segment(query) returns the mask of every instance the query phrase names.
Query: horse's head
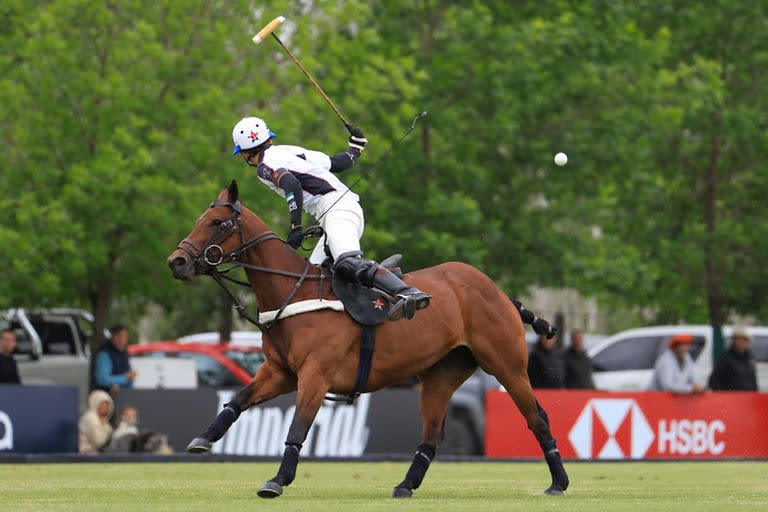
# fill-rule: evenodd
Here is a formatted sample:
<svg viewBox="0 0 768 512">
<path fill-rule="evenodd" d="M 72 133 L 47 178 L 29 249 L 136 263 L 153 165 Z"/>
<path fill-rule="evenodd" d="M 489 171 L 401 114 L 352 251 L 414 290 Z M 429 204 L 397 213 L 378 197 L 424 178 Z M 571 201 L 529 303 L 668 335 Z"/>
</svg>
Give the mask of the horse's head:
<svg viewBox="0 0 768 512">
<path fill-rule="evenodd" d="M 197 274 L 208 274 L 218 265 L 234 259 L 238 256 L 238 249 L 243 246 L 244 236 L 241 223 L 242 207 L 238 200 L 238 189 L 234 179 L 227 188 L 222 189 L 216 201 L 212 202 L 207 209 L 197 220 L 193 229 L 167 260 L 175 279 L 190 280 Z M 240 236 L 233 236 L 238 232 Z"/>
</svg>

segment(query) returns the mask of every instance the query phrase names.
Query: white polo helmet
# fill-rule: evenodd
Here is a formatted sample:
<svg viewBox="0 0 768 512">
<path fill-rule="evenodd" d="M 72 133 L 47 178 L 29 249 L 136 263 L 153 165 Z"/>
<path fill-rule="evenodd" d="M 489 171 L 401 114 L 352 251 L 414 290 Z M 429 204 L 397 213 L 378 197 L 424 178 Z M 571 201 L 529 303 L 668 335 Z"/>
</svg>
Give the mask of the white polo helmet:
<svg viewBox="0 0 768 512">
<path fill-rule="evenodd" d="M 278 136 L 270 131 L 264 120 L 256 117 L 247 117 L 240 120 L 233 129 L 233 141 L 235 145 L 233 155 L 238 154 L 240 151 L 259 146 L 271 138 Z"/>
</svg>

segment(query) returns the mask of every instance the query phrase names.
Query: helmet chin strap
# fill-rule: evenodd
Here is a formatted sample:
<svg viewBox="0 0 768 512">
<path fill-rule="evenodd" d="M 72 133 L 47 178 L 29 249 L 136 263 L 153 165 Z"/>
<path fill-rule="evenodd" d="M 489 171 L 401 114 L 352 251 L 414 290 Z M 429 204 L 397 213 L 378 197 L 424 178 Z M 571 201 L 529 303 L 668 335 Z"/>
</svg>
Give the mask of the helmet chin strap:
<svg viewBox="0 0 768 512">
<path fill-rule="evenodd" d="M 262 155 L 265 150 L 272 145 L 272 140 L 271 138 L 266 141 L 260 145 L 246 150 L 241 151 L 246 154 L 246 162 L 251 166 L 256 167 L 260 164 L 262 159 Z M 255 157 L 258 157 L 255 164 L 250 161 Z"/>
</svg>

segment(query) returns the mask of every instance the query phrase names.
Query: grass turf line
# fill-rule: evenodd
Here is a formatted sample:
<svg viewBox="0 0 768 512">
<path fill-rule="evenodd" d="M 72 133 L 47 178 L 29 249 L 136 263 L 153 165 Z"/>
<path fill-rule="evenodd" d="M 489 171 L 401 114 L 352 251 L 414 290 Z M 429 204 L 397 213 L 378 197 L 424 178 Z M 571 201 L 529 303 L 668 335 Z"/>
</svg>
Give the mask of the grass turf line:
<svg viewBox="0 0 768 512">
<path fill-rule="evenodd" d="M 263 482 L 273 476 L 279 465 L 272 463 L 148 464 L 42 464 L 0 465 L 0 502 L 3 511 L 145 511 L 182 510 L 186 512 L 220 510 L 227 512 L 254 510 L 359 512 L 392 510 L 447 511 L 589 511 L 686 510 L 691 511 L 768 510 L 768 462 L 600 463 L 572 463 L 566 465 L 572 484 L 564 497 L 546 497 L 541 494 L 550 482 L 545 463 L 442 463 L 438 460 L 432 465 L 423 485 L 410 501 L 389 498 L 392 487 L 402 479 L 407 469 L 406 463 L 300 463 L 296 480 L 281 497 L 270 501 L 257 498 L 256 492 Z"/>
</svg>

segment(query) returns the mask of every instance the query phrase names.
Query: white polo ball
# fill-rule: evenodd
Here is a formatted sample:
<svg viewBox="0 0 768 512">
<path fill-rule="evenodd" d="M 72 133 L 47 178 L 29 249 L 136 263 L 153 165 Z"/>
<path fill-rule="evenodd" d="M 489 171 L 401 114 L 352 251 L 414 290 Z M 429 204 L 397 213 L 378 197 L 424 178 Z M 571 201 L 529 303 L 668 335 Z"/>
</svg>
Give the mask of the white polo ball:
<svg viewBox="0 0 768 512">
<path fill-rule="evenodd" d="M 560 152 L 556 154 L 554 158 L 554 162 L 559 166 L 563 166 L 567 163 L 568 159 L 567 155 L 562 152 Z"/>
</svg>

